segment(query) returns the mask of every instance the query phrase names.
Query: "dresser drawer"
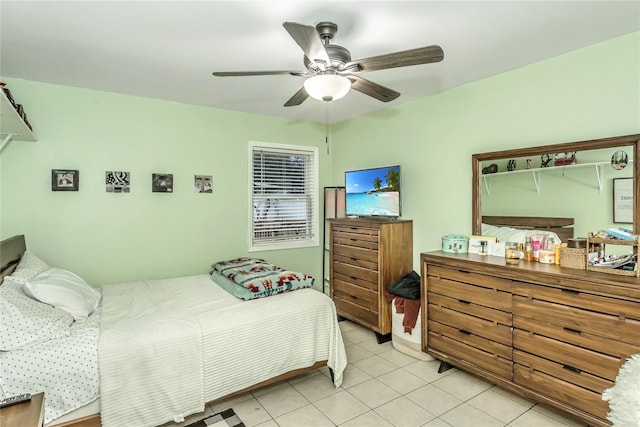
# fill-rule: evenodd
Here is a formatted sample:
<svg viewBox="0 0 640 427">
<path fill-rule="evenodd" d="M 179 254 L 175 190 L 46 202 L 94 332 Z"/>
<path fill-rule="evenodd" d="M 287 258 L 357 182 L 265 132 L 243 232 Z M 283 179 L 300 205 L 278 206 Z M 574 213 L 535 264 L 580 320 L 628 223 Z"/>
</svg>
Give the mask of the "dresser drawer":
<svg viewBox="0 0 640 427">
<path fill-rule="evenodd" d="M 514 283 L 513 290 L 513 314 L 555 324 L 578 331 L 610 338 L 614 340 L 636 345 L 640 342 L 640 313 L 637 302 L 628 301 L 567 289 L 536 285 L 525 283 Z"/>
<path fill-rule="evenodd" d="M 604 420 L 609 410 L 608 403 L 601 399 L 601 394 L 582 387 L 570 382 L 536 369 L 534 362 L 530 363 L 534 366 L 527 366 L 527 363 L 531 361 L 521 358 L 520 353 L 516 351 L 514 354 L 514 359 L 513 370 L 515 383 L 567 404 Z M 546 360 L 539 360 L 539 363 L 554 363 Z M 562 370 L 563 369 L 560 365 L 557 369 Z"/>
<path fill-rule="evenodd" d="M 566 376 L 560 375 L 563 379 L 578 378 L 570 373 L 584 373 L 608 380 L 614 382 L 621 364 L 619 359 L 575 345 L 543 336 L 533 332 L 529 332 L 516 329 L 514 332 L 513 344 L 515 349 L 534 354 L 545 359 L 552 360 L 560 365 L 565 369 L 560 372 L 568 374 Z M 586 387 L 585 383 L 581 385 Z"/>
<path fill-rule="evenodd" d="M 333 275 L 340 275 L 354 279 L 358 279 L 372 283 L 377 290 L 378 287 L 378 280 L 379 276 L 378 271 L 364 268 L 356 266 L 352 264 L 343 263 L 334 259 L 332 264 L 333 268 Z"/>
<path fill-rule="evenodd" d="M 339 296 L 334 294 L 333 299 L 338 315 L 342 316 L 355 321 L 359 321 L 373 327 L 377 327 L 378 323 L 378 312 L 364 307 L 356 302 L 351 301 L 351 298 L 345 299 L 347 298 Z"/>
<path fill-rule="evenodd" d="M 467 302 L 482 306 L 489 307 L 506 311 L 511 311 L 511 295 L 509 286 L 505 286 L 504 280 L 500 279 L 493 279 L 498 286 L 491 288 L 488 284 L 487 276 L 480 275 L 473 273 L 463 273 L 457 270 L 444 269 L 440 269 L 441 275 L 433 276 L 429 275 L 428 280 L 428 288 L 431 293 L 447 296 L 463 302 Z M 463 279 L 467 281 L 459 281 Z"/>
<path fill-rule="evenodd" d="M 511 313 L 501 311 L 478 305 L 471 303 L 461 302 L 455 299 L 435 294 L 430 293 L 428 297 L 429 303 L 427 307 L 429 319 L 445 324 L 462 331 L 470 333 L 495 341 L 508 345 L 512 344 L 512 330 L 511 332 L 512 317 Z"/>
<path fill-rule="evenodd" d="M 429 322 L 428 343 L 428 349 L 438 351 L 485 370 L 510 380 L 512 377 L 512 364 L 510 356 L 505 357 L 505 349 L 501 348 L 495 348 L 496 344 L 483 339 L 472 334 L 461 334 L 458 332 L 448 330 L 440 324 Z"/>
<path fill-rule="evenodd" d="M 333 232 L 332 237 L 334 245 L 340 245 L 350 247 L 368 249 L 377 249 L 379 242 L 379 230 L 375 228 L 337 226 L 332 227 Z"/>
<path fill-rule="evenodd" d="M 378 259 L 378 249 L 367 249 L 363 248 L 346 246 L 338 244 L 334 244 L 333 253 L 334 258 L 339 258 L 345 262 L 357 264 L 361 263 L 368 268 L 377 269 Z"/>
<path fill-rule="evenodd" d="M 378 298 L 379 296 L 377 291 L 357 285 L 348 281 L 344 281 L 337 278 L 334 281 L 334 296 L 341 298 L 346 301 L 363 307 L 370 311 L 377 312 L 379 303 Z"/>
<path fill-rule="evenodd" d="M 609 338 L 542 321 L 520 316 L 514 316 L 513 321 L 514 328 L 554 339 L 610 356 L 618 360 L 618 365 L 621 367 L 625 360 L 633 354 L 640 353 L 640 345 L 635 345 L 613 340 Z"/>
</svg>

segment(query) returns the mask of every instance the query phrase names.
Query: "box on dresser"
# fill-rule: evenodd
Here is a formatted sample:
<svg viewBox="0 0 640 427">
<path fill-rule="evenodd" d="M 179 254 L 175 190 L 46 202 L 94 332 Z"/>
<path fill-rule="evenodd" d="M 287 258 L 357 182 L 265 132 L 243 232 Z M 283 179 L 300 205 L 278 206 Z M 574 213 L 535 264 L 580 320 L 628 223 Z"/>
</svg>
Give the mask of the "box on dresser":
<svg viewBox="0 0 640 427">
<path fill-rule="evenodd" d="M 566 268 L 556 265 L 521 261 L 518 265 L 506 264 L 504 258 L 471 254 L 452 254 L 439 251 L 421 254 L 423 321 L 423 350 L 436 358 L 531 399 L 560 409 L 593 426 L 607 426 L 608 405 L 601 397 L 603 391 L 613 385 L 619 369 L 628 357 L 640 352 L 640 278 L 624 277 L 589 271 Z"/>
</svg>

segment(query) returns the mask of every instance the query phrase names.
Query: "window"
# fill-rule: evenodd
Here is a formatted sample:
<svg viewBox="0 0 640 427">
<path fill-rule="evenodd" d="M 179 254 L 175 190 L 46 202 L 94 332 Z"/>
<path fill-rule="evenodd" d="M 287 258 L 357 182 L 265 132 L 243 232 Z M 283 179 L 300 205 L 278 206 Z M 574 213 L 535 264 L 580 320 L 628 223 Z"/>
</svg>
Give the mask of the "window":
<svg viewBox="0 0 640 427">
<path fill-rule="evenodd" d="M 317 183 L 318 168 L 317 164 L 318 150 L 314 147 L 308 147 L 256 142 L 249 142 L 250 165 L 249 174 L 251 216 L 250 225 L 250 251 L 318 246 Z"/>
</svg>

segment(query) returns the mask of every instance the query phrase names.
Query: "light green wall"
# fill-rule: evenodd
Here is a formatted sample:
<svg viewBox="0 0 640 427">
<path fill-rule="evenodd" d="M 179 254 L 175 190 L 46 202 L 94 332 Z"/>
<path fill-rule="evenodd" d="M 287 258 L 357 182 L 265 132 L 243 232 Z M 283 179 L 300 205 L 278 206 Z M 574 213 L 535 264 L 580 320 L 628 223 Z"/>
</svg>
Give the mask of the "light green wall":
<svg viewBox="0 0 640 427">
<path fill-rule="evenodd" d="M 396 164 L 402 164 L 403 218 L 414 219 L 414 266 L 418 272 L 420 252 L 441 249 L 441 236 L 451 233 L 469 234 L 471 230 L 471 157 L 474 153 L 591 139 L 610 136 L 640 133 L 640 33 L 633 33 L 538 63 L 353 120 L 333 126 L 333 185 L 343 184 L 345 170 Z M 572 206 L 574 210 L 587 211 L 591 208 L 587 197 L 597 196 L 597 191 L 587 187 L 575 191 L 584 192 L 584 204 Z"/>
<path fill-rule="evenodd" d="M 11 141 L 1 154 L 1 238 L 26 234 L 28 248 L 52 265 L 72 270 L 94 285 L 147 278 L 159 278 L 206 272 L 214 261 L 248 254 L 248 140 L 320 146 L 320 177 L 329 177 L 330 163 L 324 147 L 324 126 L 267 117 L 20 80 L 3 78 L 18 102 L 23 104 L 37 136 L 38 142 Z M 284 266 L 321 277 L 321 249 L 317 248 L 252 253 Z M 50 175 L 53 168 L 80 170 L 80 190 L 76 192 L 51 192 Z M 132 192 L 126 194 L 105 193 L 105 174 L 107 170 L 130 171 Z M 153 172 L 174 173 L 174 193 L 151 193 L 151 176 Z M 213 175 L 213 194 L 196 194 L 193 188 L 194 174 Z"/>
<path fill-rule="evenodd" d="M 94 284 L 205 272 L 213 260 L 247 254 L 247 141 L 252 140 L 320 146 L 321 186 L 344 184 L 344 170 L 395 164 L 402 164 L 403 192 L 403 217 L 414 219 L 414 265 L 417 271 L 420 252 L 440 249 L 442 234 L 471 232 L 471 157 L 473 153 L 573 141 L 640 132 L 640 33 L 635 33 L 539 63 L 333 126 L 330 156 L 324 148 L 324 126 L 13 79 L 4 79 L 25 108 L 38 136 L 38 143 L 14 141 L 1 153 L 0 237 L 5 238 L 17 233 L 26 233 L 28 246 L 51 264 L 73 270 Z M 256 253 L 286 267 L 302 270 L 321 278 L 322 249 Z M 54 168 L 80 169 L 80 191 L 76 193 L 50 192 L 50 170 Z M 129 170 L 133 176 L 131 194 L 107 194 L 104 189 L 105 170 Z M 152 172 L 174 173 L 175 194 L 150 193 Z M 194 194 L 192 186 L 193 174 L 213 174 L 214 194 Z M 591 198 L 595 190 L 585 189 Z"/>
</svg>

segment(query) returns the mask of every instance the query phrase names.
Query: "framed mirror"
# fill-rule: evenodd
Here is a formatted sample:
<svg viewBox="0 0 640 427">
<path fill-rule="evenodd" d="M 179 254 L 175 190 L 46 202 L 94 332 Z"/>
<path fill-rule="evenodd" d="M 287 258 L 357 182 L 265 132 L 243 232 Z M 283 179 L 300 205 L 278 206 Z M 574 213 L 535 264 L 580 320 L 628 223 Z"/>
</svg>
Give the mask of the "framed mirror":
<svg viewBox="0 0 640 427">
<path fill-rule="evenodd" d="M 586 236 L 587 232 L 620 225 L 633 230 L 638 235 L 640 222 L 639 200 L 640 186 L 640 133 L 599 139 L 482 153 L 472 155 L 472 234 L 481 235 L 483 215 L 502 216 L 555 217 L 560 220 L 570 217 L 575 220 L 576 236 Z M 631 192 L 631 199 L 620 199 L 619 192 L 614 195 L 614 182 L 617 178 L 626 180 L 626 193 Z M 617 218 L 624 218 L 625 224 L 614 224 L 614 211 Z"/>
</svg>

